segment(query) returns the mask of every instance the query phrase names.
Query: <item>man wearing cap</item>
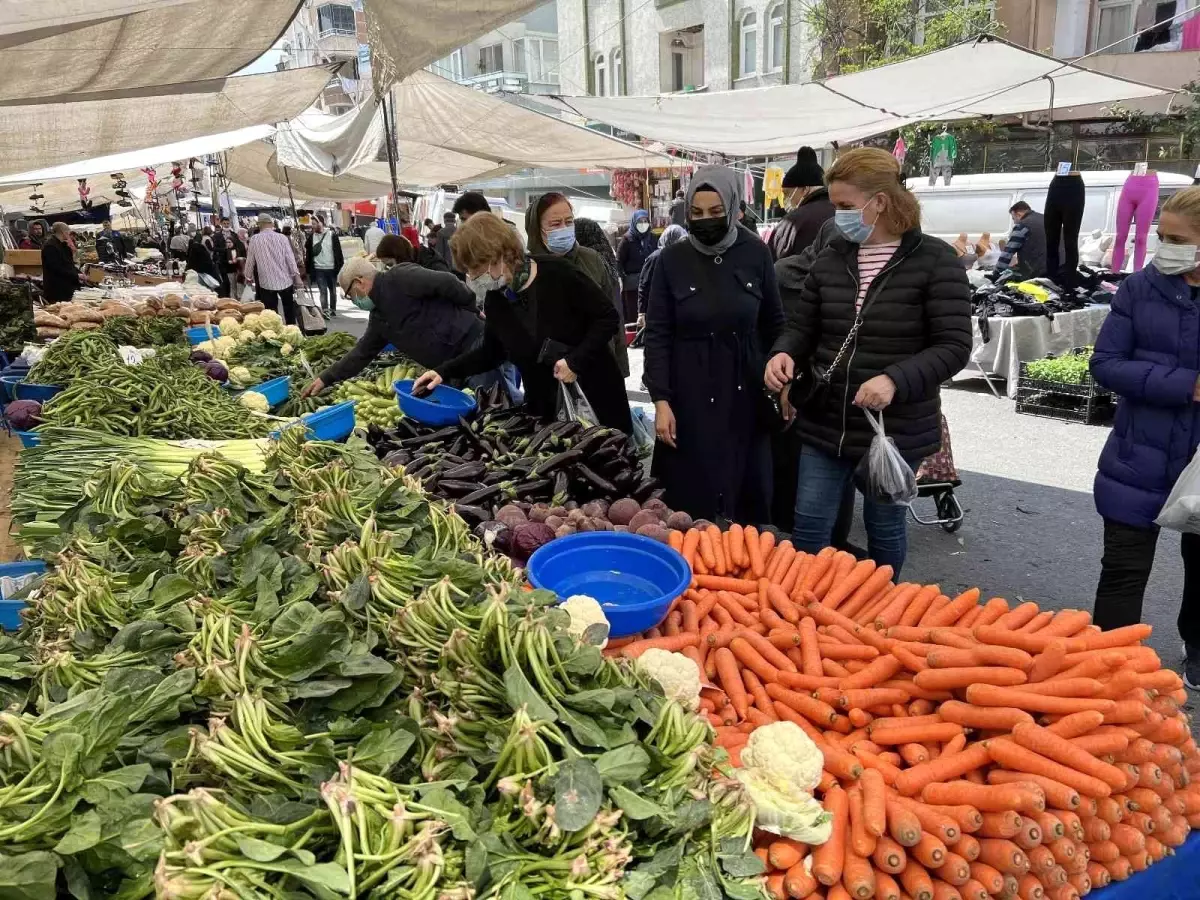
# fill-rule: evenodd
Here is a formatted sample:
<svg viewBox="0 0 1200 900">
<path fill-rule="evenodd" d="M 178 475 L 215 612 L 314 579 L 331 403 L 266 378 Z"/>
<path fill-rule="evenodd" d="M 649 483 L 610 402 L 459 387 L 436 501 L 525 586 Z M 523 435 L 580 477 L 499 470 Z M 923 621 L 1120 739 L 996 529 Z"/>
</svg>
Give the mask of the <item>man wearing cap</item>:
<svg viewBox="0 0 1200 900">
<path fill-rule="evenodd" d="M 813 148 L 805 146 L 798 149 L 796 163 L 785 173 L 782 183 L 788 212 L 772 233 L 769 245 L 775 260 L 778 261 L 802 252 L 811 245 L 823 223 L 834 216 L 834 208 L 824 183 L 824 173 Z"/>
<path fill-rule="evenodd" d="M 302 285 L 295 257 L 290 241 L 275 229 L 275 220 L 264 212 L 257 217 L 258 232 L 250 239 L 246 257 L 245 276 L 247 283 L 255 287 L 257 301 L 272 309 L 282 307 L 281 312 L 286 324 L 296 324 L 296 312 L 294 300 L 294 289 Z"/>
</svg>

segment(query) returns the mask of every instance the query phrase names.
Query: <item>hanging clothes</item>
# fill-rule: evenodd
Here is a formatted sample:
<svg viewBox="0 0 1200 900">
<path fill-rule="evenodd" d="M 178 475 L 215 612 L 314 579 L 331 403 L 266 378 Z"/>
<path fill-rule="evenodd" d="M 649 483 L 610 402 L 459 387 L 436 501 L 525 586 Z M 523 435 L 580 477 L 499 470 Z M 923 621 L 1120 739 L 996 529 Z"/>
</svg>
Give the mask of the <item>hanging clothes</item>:
<svg viewBox="0 0 1200 900">
<path fill-rule="evenodd" d="M 897 139 L 892 151 L 893 156 L 901 167 L 903 169 L 904 164 L 907 153 L 907 146 L 902 136 Z"/>
<path fill-rule="evenodd" d="M 1112 269 L 1118 272 L 1123 271 L 1130 224 L 1135 221 L 1133 271 L 1140 271 L 1145 263 L 1148 233 L 1157 207 L 1159 192 L 1159 183 L 1156 172 L 1149 172 L 1143 175 L 1131 175 L 1122 187 L 1116 210 L 1116 232 L 1113 250 Z"/>
<path fill-rule="evenodd" d="M 1200 49 L 1200 11 L 1185 21 L 1182 26 L 1181 50 Z"/>
<path fill-rule="evenodd" d="M 1076 172 L 1066 175 L 1055 175 L 1048 188 L 1044 215 L 1047 258 L 1047 276 L 1066 290 L 1071 291 L 1078 283 L 1079 250 L 1078 245 L 1079 235 L 1085 203 L 1085 187 L 1082 177 Z M 1060 239 L 1062 243 L 1062 257 L 1060 260 Z"/>
<path fill-rule="evenodd" d="M 771 166 L 765 169 L 763 185 L 764 197 L 764 206 L 768 207 L 773 200 L 782 206 L 784 201 L 783 184 L 784 172 L 783 168 Z"/>
<path fill-rule="evenodd" d="M 935 185 L 939 176 L 943 177 L 945 185 L 950 185 L 958 149 L 956 138 L 948 132 L 943 132 L 933 137 L 930 143 L 930 157 L 929 186 Z"/>
</svg>

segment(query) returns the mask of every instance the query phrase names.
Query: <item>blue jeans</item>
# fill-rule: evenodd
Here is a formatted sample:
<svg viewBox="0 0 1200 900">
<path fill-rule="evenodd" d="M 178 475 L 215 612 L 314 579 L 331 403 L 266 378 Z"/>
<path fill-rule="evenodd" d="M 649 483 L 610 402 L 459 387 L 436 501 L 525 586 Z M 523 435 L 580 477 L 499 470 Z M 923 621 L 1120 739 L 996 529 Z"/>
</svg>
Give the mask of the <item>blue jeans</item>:
<svg viewBox="0 0 1200 900">
<path fill-rule="evenodd" d="M 845 489 L 852 481 L 857 462 L 832 457 L 808 445 L 803 445 L 800 456 L 793 536 L 793 545 L 798 550 L 814 553 L 830 545 L 835 522 Z M 900 504 L 882 504 L 864 496 L 863 516 L 868 538 L 868 556 L 880 565 L 891 565 L 897 580 L 905 559 L 907 547 L 906 520 L 908 507 Z"/>
</svg>

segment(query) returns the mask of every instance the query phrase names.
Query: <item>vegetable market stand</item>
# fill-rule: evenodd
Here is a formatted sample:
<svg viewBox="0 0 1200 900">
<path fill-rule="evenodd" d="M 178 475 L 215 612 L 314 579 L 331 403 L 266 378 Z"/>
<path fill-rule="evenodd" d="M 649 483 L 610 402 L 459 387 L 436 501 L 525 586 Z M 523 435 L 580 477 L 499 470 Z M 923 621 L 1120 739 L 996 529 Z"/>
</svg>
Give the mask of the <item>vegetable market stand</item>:
<svg viewBox="0 0 1200 900">
<path fill-rule="evenodd" d="M 1074 348 L 1093 345 L 1110 310 L 1106 304 L 1055 314 L 1052 320 L 1043 316 L 989 317 L 990 339 L 986 344 L 982 339 L 977 316 L 972 322 L 973 346 L 970 361 L 970 369 L 1005 378 L 1007 397 L 1014 400 L 1017 395 L 1021 364 L 1051 355 L 1060 355 Z M 965 375 L 974 374 L 969 369 Z"/>
</svg>

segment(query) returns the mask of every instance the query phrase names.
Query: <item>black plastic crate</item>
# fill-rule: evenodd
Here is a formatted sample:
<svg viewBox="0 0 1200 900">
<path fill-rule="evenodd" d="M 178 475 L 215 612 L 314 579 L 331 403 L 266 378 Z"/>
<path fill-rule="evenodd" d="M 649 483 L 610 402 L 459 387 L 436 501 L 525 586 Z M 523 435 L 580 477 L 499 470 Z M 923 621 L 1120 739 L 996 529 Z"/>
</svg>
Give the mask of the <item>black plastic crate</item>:
<svg viewBox="0 0 1200 900">
<path fill-rule="evenodd" d="M 1084 380 L 1078 383 L 1045 380 L 1033 377 L 1028 374 L 1029 362 L 1022 362 L 1020 368 L 1018 390 L 1027 389 L 1048 394 L 1084 398 L 1094 398 L 1111 397 L 1111 392 L 1098 385 L 1091 377 L 1089 373 L 1084 375 Z M 1081 351 L 1070 351 L 1075 354 Z"/>
<path fill-rule="evenodd" d="M 1082 396 L 1042 390 L 1022 385 L 1018 390 L 1016 401 L 1016 412 L 1023 414 L 1093 425 L 1110 424 L 1115 412 L 1115 404 L 1109 393 Z"/>
</svg>

